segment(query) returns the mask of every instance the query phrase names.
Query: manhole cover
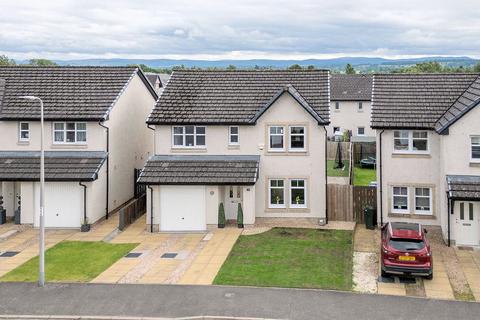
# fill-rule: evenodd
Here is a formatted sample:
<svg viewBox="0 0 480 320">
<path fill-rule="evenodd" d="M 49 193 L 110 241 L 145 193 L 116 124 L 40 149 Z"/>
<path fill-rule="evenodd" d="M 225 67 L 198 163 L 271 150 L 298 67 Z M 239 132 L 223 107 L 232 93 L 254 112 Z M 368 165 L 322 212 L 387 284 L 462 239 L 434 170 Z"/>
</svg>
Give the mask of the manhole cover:
<svg viewBox="0 0 480 320">
<path fill-rule="evenodd" d="M 139 258 L 137 257 L 141 256 L 142 253 L 136 252 L 132 252 L 128 253 L 125 257 L 126 258 Z"/>
<path fill-rule="evenodd" d="M 177 255 L 177 253 L 165 253 L 160 257 L 163 258 L 167 258 L 172 259 L 176 257 Z"/>
<path fill-rule="evenodd" d="M 3 253 L 0 255 L 0 257 L 12 257 L 18 254 L 20 252 L 9 251 L 7 251 Z"/>
</svg>

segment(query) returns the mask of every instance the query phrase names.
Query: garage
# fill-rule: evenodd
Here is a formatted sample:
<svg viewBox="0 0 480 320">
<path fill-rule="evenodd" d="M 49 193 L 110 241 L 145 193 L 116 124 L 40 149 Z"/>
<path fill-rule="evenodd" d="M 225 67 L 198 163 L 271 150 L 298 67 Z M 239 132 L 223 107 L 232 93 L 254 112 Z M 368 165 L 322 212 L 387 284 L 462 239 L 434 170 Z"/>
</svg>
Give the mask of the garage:
<svg viewBox="0 0 480 320">
<path fill-rule="evenodd" d="M 162 186 L 160 189 L 160 210 L 161 214 L 160 229 L 162 231 L 201 231 L 206 230 L 205 193 L 205 186 Z"/>
<path fill-rule="evenodd" d="M 45 226 L 48 228 L 79 228 L 82 222 L 83 210 L 83 191 L 78 183 L 68 182 L 51 182 L 45 184 Z M 35 211 L 35 226 L 39 226 L 39 208 L 40 190 L 39 183 L 35 183 L 35 193 L 34 198 L 36 199 L 37 207 Z"/>
</svg>

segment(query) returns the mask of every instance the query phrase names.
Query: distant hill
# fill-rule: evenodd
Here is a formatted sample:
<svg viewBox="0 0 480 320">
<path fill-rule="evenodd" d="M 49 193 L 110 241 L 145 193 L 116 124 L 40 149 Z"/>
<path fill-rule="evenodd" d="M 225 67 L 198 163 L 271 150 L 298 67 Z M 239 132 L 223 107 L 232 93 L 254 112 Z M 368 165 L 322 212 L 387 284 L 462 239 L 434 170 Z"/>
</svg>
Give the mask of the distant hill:
<svg viewBox="0 0 480 320">
<path fill-rule="evenodd" d="M 245 68 L 253 68 L 256 66 L 262 67 L 285 68 L 294 64 L 298 64 L 302 66 L 307 66 L 312 65 L 318 68 L 325 68 L 335 70 L 343 70 L 346 64 L 349 63 L 357 70 L 361 72 L 369 72 L 388 71 L 426 61 L 436 61 L 444 65 L 451 67 L 457 67 L 461 66 L 468 67 L 480 62 L 480 60 L 473 59 L 468 57 L 439 57 L 434 56 L 430 57 L 405 59 L 393 59 L 361 57 L 345 57 L 328 59 L 288 60 L 253 59 L 251 60 L 197 60 L 147 59 L 95 59 L 73 60 L 54 60 L 60 65 L 66 65 L 83 66 L 87 65 L 104 66 L 119 66 L 140 64 L 144 64 L 154 68 L 171 68 L 177 66 L 207 68 L 211 67 L 224 68 L 233 65 L 240 69 Z"/>
</svg>

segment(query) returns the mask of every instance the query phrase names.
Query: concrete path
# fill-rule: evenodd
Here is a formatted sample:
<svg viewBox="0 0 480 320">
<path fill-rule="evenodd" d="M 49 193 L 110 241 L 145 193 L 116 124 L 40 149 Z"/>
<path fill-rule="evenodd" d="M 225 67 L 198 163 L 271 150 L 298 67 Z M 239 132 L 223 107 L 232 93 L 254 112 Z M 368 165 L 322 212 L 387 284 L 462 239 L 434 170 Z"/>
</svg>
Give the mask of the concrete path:
<svg viewBox="0 0 480 320">
<path fill-rule="evenodd" d="M 343 292 L 314 290 L 205 286 L 133 285 L 65 284 L 50 284 L 42 289 L 33 284 L 15 284 L 5 283 L 0 285 L 0 314 L 74 315 L 166 317 L 183 317 L 209 315 L 214 316 L 228 316 L 282 319 L 354 319 L 358 320 L 395 319 L 433 319 L 440 320 L 460 319 L 464 320 L 477 319 L 480 312 L 480 304 L 474 303 L 376 295 L 368 295 Z"/>
</svg>

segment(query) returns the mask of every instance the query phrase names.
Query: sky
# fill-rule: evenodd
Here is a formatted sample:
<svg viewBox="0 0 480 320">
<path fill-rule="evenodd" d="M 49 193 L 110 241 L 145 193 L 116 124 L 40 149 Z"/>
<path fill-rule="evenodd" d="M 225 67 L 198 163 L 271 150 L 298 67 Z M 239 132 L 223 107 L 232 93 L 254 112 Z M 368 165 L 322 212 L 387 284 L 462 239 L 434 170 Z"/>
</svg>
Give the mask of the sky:
<svg viewBox="0 0 480 320">
<path fill-rule="evenodd" d="M 16 59 L 44 58 L 56 59 L 111 58 L 155 58 L 216 60 L 221 59 L 251 59 L 256 58 L 279 59 L 331 58 L 345 56 L 401 58 L 439 55 L 480 57 L 480 6 L 477 0 L 347 0 L 327 1 L 287 0 L 238 0 L 234 1 L 138 0 L 0 0 L 0 53 Z"/>
</svg>

